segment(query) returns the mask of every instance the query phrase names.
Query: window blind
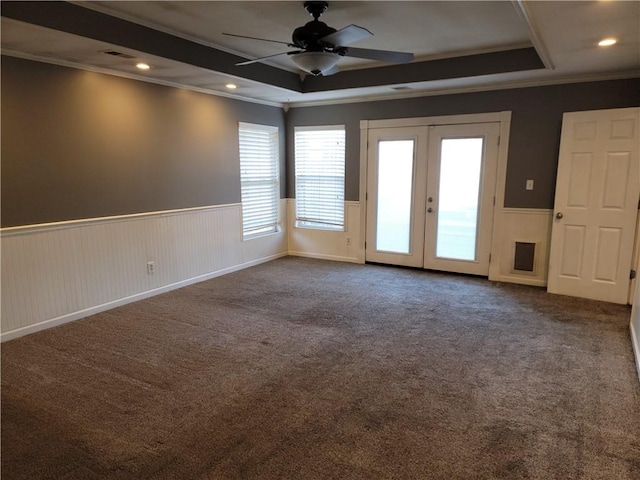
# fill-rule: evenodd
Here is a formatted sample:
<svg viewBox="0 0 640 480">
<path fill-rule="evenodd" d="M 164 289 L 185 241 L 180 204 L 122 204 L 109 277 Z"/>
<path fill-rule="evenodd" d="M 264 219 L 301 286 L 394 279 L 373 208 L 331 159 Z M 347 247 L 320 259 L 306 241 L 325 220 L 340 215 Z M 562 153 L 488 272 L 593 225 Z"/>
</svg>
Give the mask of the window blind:
<svg viewBox="0 0 640 480">
<path fill-rule="evenodd" d="M 239 125 L 239 141 L 243 230 L 243 239 L 255 235 L 277 231 L 279 220 L 280 191 L 279 182 L 279 150 L 278 127 L 241 123 Z"/>
<path fill-rule="evenodd" d="M 324 126 L 322 127 L 296 127 L 294 139 L 295 143 L 295 178 L 296 200 L 296 220 L 298 225 L 303 226 L 333 229 L 344 229 L 345 130 L 344 126 Z"/>
</svg>

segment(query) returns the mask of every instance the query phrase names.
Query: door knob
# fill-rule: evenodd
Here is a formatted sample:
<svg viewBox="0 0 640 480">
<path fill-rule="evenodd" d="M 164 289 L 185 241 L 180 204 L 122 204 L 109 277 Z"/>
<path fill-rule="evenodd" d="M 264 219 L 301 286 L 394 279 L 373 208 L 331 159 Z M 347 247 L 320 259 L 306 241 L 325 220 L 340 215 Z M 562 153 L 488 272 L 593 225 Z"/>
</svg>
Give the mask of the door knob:
<svg viewBox="0 0 640 480">
<path fill-rule="evenodd" d="M 433 210 L 430 206 L 427 210 L 428 213 L 432 213 L 433 211 Z"/>
<path fill-rule="evenodd" d="M 557 219 L 561 219 L 563 218 L 563 214 L 562 212 L 558 212 L 558 214 L 557 212 L 555 216 L 556 218 Z"/>
<path fill-rule="evenodd" d="M 433 202 L 433 198 L 432 197 L 428 197 L 427 201 L 430 203 Z"/>
</svg>

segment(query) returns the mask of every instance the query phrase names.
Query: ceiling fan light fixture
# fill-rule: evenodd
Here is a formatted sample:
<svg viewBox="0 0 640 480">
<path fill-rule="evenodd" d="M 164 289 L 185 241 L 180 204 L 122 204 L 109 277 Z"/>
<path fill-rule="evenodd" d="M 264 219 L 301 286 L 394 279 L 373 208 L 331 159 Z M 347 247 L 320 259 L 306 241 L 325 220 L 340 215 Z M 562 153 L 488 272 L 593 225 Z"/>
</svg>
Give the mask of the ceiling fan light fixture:
<svg viewBox="0 0 640 480">
<path fill-rule="evenodd" d="M 339 61 L 340 57 L 337 53 L 327 52 L 303 52 L 292 55 L 292 59 L 297 66 L 302 70 L 311 74 L 317 76 L 333 68 Z"/>
</svg>

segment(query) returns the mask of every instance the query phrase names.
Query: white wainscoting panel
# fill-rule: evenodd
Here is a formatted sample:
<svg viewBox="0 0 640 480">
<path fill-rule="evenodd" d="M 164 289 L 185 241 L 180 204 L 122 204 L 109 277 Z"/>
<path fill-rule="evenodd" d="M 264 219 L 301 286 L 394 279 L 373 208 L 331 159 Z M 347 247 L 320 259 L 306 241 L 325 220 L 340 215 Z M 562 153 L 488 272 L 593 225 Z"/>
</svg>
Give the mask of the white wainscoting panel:
<svg viewBox="0 0 640 480">
<path fill-rule="evenodd" d="M 364 252 L 361 247 L 362 240 L 361 223 L 361 210 L 359 202 L 345 202 L 345 231 L 338 231 L 296 227 L 295 210 L 295 199 L 288 199 L 288 219 L 287 226 L 289 233 L 289 255 L 355 263 L 364 263 Z"/>
<path fill-rule="evenodd" d="M 634 245 L 632 257 L 632 265 L 635 265 L 634 269 L 639 273 L 638 266 L 640 263 L 640 210 L 638 210 L 636 221 L 636 225 Z M 631 280 L 630 285 L 628 299 L 628 304 L 633 305 L 635 304 L 637 284 L 638 282 L 637 276 Z"/>
<path fill-rule="evenodd" d="M 636 364 L 638 375 L 640 381 L 640 307 L 638 307 L 640 300 L 640 295 L 636 292 L 636 297 L 632 309 L 632 315 L 630 325 L 632 345 L 633 350 L 635 357 Z"/>
<path fill-rule="evenodd" d="M 635 282 L 634 289 L 634 297 L 631 315 L 630 326 L 632 346 L 635 357 L 639 381 L 640 379 L 640 282 Z M 636 271 L 640 271 L 640 258 L 636 264 Z"/>
<path fill-rule="evenodd" d="M 492 257 L 489 276 L 489 280 L 540 286 L 546 286 L 547 282 L 549 247 L 553 211 L 544 209 L 504 208 L 498 211 L 499 219 L 495 222 L 492 246 Z M 516 242 L 528 242 L 535 243 L 534 272 L 521 272 L 513 269 Z"/>
<path fill-rule="evenodd" d="M 83 317 L 121 305 L 276 258 L 287 254 L 286 224 L 280 232 L 242 241 L 241 205 L 228 205 L 76 221 L 3 229 L 1 238 L 2 260 L 1 324 L 3 341 Z M 147 262 L 155 262 L 155 273 L 147 274 Z M 284 199 L 281 204 L 284 219 L 287 205 Z"/>
</svg>

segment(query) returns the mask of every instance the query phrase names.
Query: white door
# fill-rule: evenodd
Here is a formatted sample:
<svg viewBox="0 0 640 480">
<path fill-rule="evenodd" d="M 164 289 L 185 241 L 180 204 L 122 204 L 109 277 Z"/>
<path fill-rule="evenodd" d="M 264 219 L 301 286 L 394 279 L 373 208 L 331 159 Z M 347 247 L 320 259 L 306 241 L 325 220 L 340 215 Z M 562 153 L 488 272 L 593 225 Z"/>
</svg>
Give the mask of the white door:
<svg viewBox="0 0 640 480">
<path fill-rule="evenodd" d="M 417 267 L 422 267 L 423 263 L 424 216 L 427 139 L 427 131 L 425 127 L 377 129 L 369 131 L 369 139 L 367 177 L 367 196 L 366 261 Z"/>
<path fill-rule="evenodd" d="M 631 263 L 640 188 L 639 169 L 639 156 L 640 108 L 565 113 L 563 118 L 550 253 L 548 292 L 627 304 L 630 280 Z"/>
<path fill-rule="evenodd" d="M 425 126 L 370 129 L 368 139 L 367 181 L 366 261 L 482 275 L 488 275 L 498 151 L 499 123 L 479 123 L 429 127 Z"/>
<path fill-rule="evenodd" d="M 424 268 L 480 275 L 488 275 L 493 221 L 493 207 L 496 179 L 500 123 L 485 123 L 481 124 L 446 125 L 430 127 L 429 144 Z"/>
</svg>

